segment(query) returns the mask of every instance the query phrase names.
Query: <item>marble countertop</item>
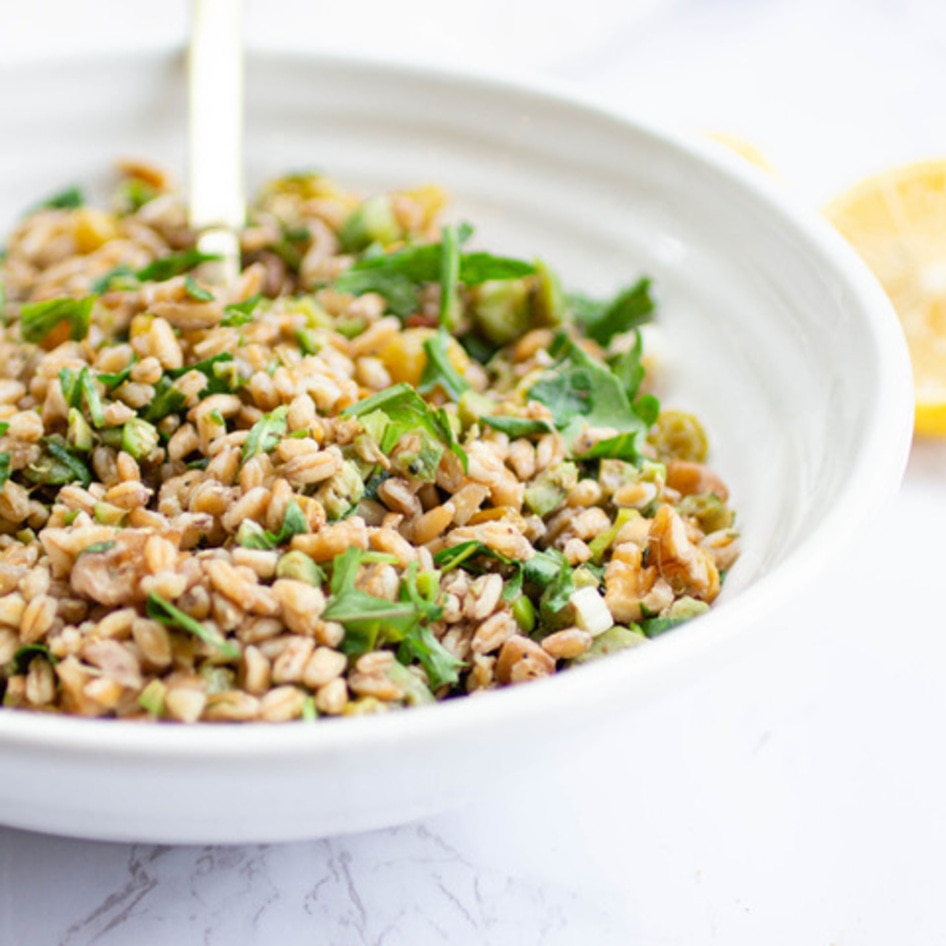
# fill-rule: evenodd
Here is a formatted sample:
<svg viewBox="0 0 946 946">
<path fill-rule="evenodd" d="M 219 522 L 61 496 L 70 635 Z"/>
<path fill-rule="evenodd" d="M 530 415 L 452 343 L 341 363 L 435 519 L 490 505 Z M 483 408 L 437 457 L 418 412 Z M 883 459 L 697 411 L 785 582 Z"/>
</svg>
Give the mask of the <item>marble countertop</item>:
<svg viewBox="0 0 946 946">
<path fill-rule="evenodd" d="M 82 842 L 0 828 L 0 946 L 149 946 L 168 943 L 371 946 L 541 946 L 593 943 L 599 946 L 926 946 L 946 938 L 946 904 L 941 895 L 946 845 L 946 762 L 942 734 L 946 716 L 946 636 L 936 597 L 943 582 L 942 529 L 946 528 L 946 446 L 916 443 L 901 491 L 860 544 L 793 605 L 787 633 L 685 688 L 613 724 L 567 757 L 553 758 L 468 807 L 423 822 L 362 835 L 283 845 L 180 847 Z M 248 0 L 253 43 L 457 62 L 487 70 L 520 71 L 564 83 L 588 97 L 691 133 L 711 130 L 738 135 L 760 147 L 797 199 L 815 206 L 866 173 L 903 160 L 946 154 L 946 128 L 940 103 L 946 83 L 946 8 L 937 0 L 598 0 L 575 3 L 485 0 L 468 8 L 423 0 L 325 10 L 302 0 Z M 187 30 L 186 2 L 33 2 L 4 8 L 2 34 L 11 57 L 57 55 L 76 47 L 179 43 Z M 658 769 L 637 763 L 660 757 Z"/>
</svg>

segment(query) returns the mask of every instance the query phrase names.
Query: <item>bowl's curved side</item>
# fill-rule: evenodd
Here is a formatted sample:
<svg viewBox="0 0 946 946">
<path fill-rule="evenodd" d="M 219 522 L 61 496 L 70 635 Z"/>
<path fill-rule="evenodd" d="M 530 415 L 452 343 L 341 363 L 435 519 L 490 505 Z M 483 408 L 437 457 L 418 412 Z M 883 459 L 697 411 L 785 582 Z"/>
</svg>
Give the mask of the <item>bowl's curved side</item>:
<svg viewBox="0 0 946 946">
<path fill-rule="evenodd" d="M 732 486 L 746 548 L 713 612 L 648 646 L 540 683 L 403 714 L 311 726 L 149 727 L 0 712 L 1 818 L 10 824 L 83 836 L 174 841 L 278 840 L 363 829 L 419 816 L 473 796 L 484 781 L 521 765 L 548 746 L 547 732 L 576 733 L 613 705 L 628 706 L 695 674 L 734 648 L 779 629 L 772 611 L 831 559 L 895 490 L 906 460 L 912 414 L 909 369 L 900 330 L 880 289 L 828 227 L 801 214 L 759 176 L 701 148 L 554 94 L 493 81 L 376 64 L 270 56 L 250 60 L 247 167 L 255 180 L 312 163 L 355 186 L 387 188 L 434 180 L 456 196 L 451 215 L 473 221 L 481 244 L 506 252 L 543 256 L 575 288 L 607 292 L 645 272 L 653 275 L 661 301 L 664 399 L 704 418 L 715 446 L 713 461 Z M 0 159 L 0 222 L 60 181 L 99 180 L 115 155 L 153 155 L 179 170 L 183 156 L 182 73 L 177 58 L 155 56 L 107 62 L 43 64 L 17 79 L 28 94 L 0 109 L 19 154 Z"/>
</svg>

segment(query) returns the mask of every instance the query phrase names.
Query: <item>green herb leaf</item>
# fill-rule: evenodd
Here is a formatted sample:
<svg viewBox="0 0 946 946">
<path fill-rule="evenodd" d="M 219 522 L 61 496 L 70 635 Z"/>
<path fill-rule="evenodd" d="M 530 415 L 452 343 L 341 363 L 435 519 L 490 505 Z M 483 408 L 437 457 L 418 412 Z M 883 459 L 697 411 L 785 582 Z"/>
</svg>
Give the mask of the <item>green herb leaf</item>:
<svg viewBox="0 0 946 946">
<path fill-rule="evenodd" d="M 552 414 L 557 428 L 563 433 L 571 449 L 586 427 L 614 428 L 620 435 L 599 442 L 587 456 L 620 458 L 636 463 L 640 458 L 636 443 L 646 435 L 647 426 L 631 405 L 623 384 L 606 366 L 594 360 L 564 333 L 558 333 L 550 347 L 550 354 L 559 361 L 529 389 L 528 397 L 547 406 Z"/>
<path fill-rule="evenodd" d="M 185 279 L 184 288 L 187 295 L 194 300 L 202 302 L 210 302 L 214 301 L 215 297 L 212 292 L 198 284 L 192 274 L 188 273 Z"/>
<path fill-rule="evenodd" d="M 323 614 L 324 619 L 337 621 L 345 626 L 346 634 L 340 648 L 346 654 L 355 655 L 368 652 L 387 642 L 401 642 L 408 631 L 419 622 L 418 611 L 411 602 L 398 601 L 394 602 L 370 594 L 355 587 L 359 566 L 369 559 L 369 554 L 353 546 L 334 559 L 330 584 L 330 596 Z"/>
<path fill-rule="evenodd" d="M 87 334 L 91 319 L 91 312 L 97 296 L 89 295 L 81 298 L 61 297 L 34 303 L 24 303 L 20 312 L 20 332 L 24 341 L 36 344 L 40 343 L 60 324 L 64 322 L 68 323 L 70 340 L 81 341 Z"/>
<path fill-rule="evenodd" d="M 536 268 L 533 263 L 511 258 L 498 256 L 484 252 L 475 252 L 460 255 L 459 281 L 466 286 L 474 286 L 488 281 L 518 279 L 535 273 Z"/>
<path fill-rule="evenodd" d="M 543 420 L 506 416 L 494 416 L 482 416 L 482 421 L 491 427 L 505 433 L 512 439 L 537 436 L 552 432 L 551 424 Z"/>
<path fill-rule="evenodd" d="M 216 649 L 220 654 L 230 659 L 237 659 L 241 656 L 240 648 L 233 642 L 226 640 L 218 631 L 199 622 L 158 595 L 152 592 L 148 597 L 146 605 L 147 616 L 166 625 L 189 633 Z"/>
<path fill-rule="evenodd" d="M 536 555 L 525 564 L 524 577 L 538 586 L 540 575 L 543 589 L 540 599 L 540 613 L 546 621 L 561 611 L 568 605 L 575 588 L 572 568 L 563 554 L 552 548 Z"/>
<path fill-rule="evenodd" d="M 375 414 L 379 423 L 368 423 L 365 428 L 374 438 L 383 452 L 389 454 L 406 433 L 425 433 L 454 452 L 466 468 L 467 459 L 466 454 L 457 442 L 447 412 L 433 410 L 409 384 L 403 383 L 388 388 L 354 404 L 344 410 L 340 416 L 351 416 L 363 418 L 363 424 Z"/>
<path fill-rule="evenodd" d="M 32 643 L 19 647 L 14 653 L 11 662 L 12 672 L 18 674 L 24 674 L 28 672 L 29 666 L 33 659 L 40 656 L 54 666 L 58 661 L 46 645 L 36 643 Z"/>
<path fill-rule="evenodd" d="M 128 380 L 135 364 L 137 359 L 133 358 L 131 363 L 122 371 L 114 373 L 97 373 L 97 379 L 103 386 L 110 390 L 118 387 Z"/>
<path fill-rule="evenodd" d="M 83 192 L 78 186 L 70 186 L 44 200 L 33 209 L 75 209 L 84 205 L 85 199 Z"/>
<path fill-rule="evenodd" d="M 434 556 L 434 563 L 442 574 L 462 565 L 469 571 L 482 572 L 488 569 L 478 566 L 474 560 L 481 557 L 497 561 L 508 567 L 512 571 L 504 580 L 503 600 L 512 601 L 521 594 L 523 579 L 523 562 L 511 560 L 477 540 L 470 540 L 457 545 L 443 549 Z M 463 564 L 469 561 L 469 565 Z"/>
<path fill-rule="evenodd" d="M 185 250 L 162 257 L 145 266 L 136 273 L 137 278 L 142 282 L 150 281 L 162 282 L 189 271 L 204 262 L 220 260 L 219 254 L 209 254 L 202 252 L 195 248 L 190 248 Z"/>
<path fill-rule="evenodd" d="M 132 290 L 137 289 L 140 285 L 136 272 L 126 264 L 120 264 L 91 282 L 90 291 L 96 294 L 103 294 L 113 289 Z"/>
<path fill-rule="evenodd" d="M 0 489 L 2 489 L 10 477 L 11 471 L 11 453 L 7 451 L 0 452 Z"/>
<path fill-rule="evenodd" d="M 269 453 L 277 446 L 280 440 L 286 434 L 288 406 L 282 405 L 264 415 L 251 428 L 242 446 L 241 459 L 243 463 L 260 453 Z"/>
<path fill-rule="evenodd" d="M 399 658 L 405 663 L 415 658 L 424 668 L 431 689 L 436 690 L 442 686 L 455 684 L 459 678 L 458 670 L 466 664 L 446 649 L 436 637 L 428 625 L 418 625 L 407 634 L 398 654 Z"/>
<path fill-rule="evenodd" d="M 260 524 L 250 519 L 243 520 L 239 528 L 235 540 L 243 547 L 259 549 L 274 549 L 286 544 L 296 535 L 307 533 L 309 529 L 307 520 L 298 503 L 292 500 L 287 505 L 282 526 L 278 532 L 274 533 L 264 529 Z"/>
<path fill-rule="evenodd" d="M 254 312 L 261 299 L 261 295 L 258 293 L 253 296 L 241 302 L 231 304 L 225 307 L 225 316 L 220 325 L 228 327 L 235 327 L 248 324 L 254 320 Z"/>
<path fill-rule="evenodd" d="M 340 292 L 346 292 L 358 296 L 368 293 L 376 293 L 386 300 L 388 311 L 404 319 L 419 309 L 419 298 L 417 289 L 414 284 L 408 277 L 395 273 L 375 269 L 358 270 L 354 266 L 335 279 L 334 287 Z"/>
<path fill-rule="evenodd" d="M 646 371 L 642 363 L 643 343 L 641 334 L 638 330 L 635 334 L 634 345 L 627 351 L 608 360 L 612 373 L 620 380 L 629 400 L 633 401 L 636 396 Z"/>
<path fill-rule="evenodd" d="M 451 337 L 445 328 L 441 327 L 435 335 L 424 341 L 423 346 L 427 359 L 417 390 L 422 394 L 429 393 L 439 386 L 455 403 L 470 386 L 449 360 L 448 347 Z"/>
<path fill-rule="evenodd" d="M 212 394 L 225 393 L 231 393 L 236 386 L 234 370 L 236 366 L 230 364 L 235 360 L 231 352 L 222 352 L 203 360 L 177 369 L 168 370 L 166 375 L 175 380 L 193 371 L 201 372 L 206 377 L 208 382 L 199 395 L 203 398 Z"/>
<path fill-rule="evenodd" d="M 461 225 L 447 236 L 448 247 L 440 243 L 404 247 L 391 252 L 365 256 L 358 260 L 334 282 L 335 289 L 359 295 L 368 292 L 377 292 L 387 300 L 390 310 L 401 317 L 409 315 L 418 309 L 417 289 L 422 285 L 440 282 L 443 289 L 445 278 L 454 287 L 457 282 L 471 287 L 485 281 L 519 278 L 536 272 L 532 263 L 482 252 L 460 253 L 457 248 L 468 239 L 473 230 L 467 225 Z M 452 293 L 448 291 L 448 302 Z"/>
<path fill-rule="evenodd" d="M 568 301 L 572 310 L 574 320 L 583 330 L 584 334 L 606 347 L 614 336 L 638 327 L 649 320 L 655 307 L 650 291 L 651 281 L 645 277 L 618 293 L 612 300 L 600 302 L 579 294 L 570 295 Z"/>
</svg>

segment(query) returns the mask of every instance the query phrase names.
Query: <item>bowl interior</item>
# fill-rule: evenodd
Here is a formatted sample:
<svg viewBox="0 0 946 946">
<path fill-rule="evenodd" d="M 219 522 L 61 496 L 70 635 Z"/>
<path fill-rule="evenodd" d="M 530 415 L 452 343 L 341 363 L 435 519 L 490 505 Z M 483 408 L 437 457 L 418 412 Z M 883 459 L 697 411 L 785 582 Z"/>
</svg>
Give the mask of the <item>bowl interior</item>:
<svg viewBox="0 0 946 946">
<path fill-rule="evenodd" d="M 743 538 L 743 552 L 714 611 L 637 652 L 465 706 L 436 707 L 385 720 L 358 720 L 275 738 L 288 752 L 331 744 L 339 752 L 361 753 L 382 730 L 408 740 L 451 735 L 451 725 L 492 725 L 511 712 L 559 712 L 565 691 L 594 705 L 617 693 L 624 701 L 660 687 L 668 671 L 698 660 L 723 640 L 764 633 L 774 607 L 847 541 L 898 483 L 909 443 L 911 396 L 905 349 L 888 304 L 878 288 L 827 226 L 792 209 L 773 183 L 713 152 L 550 94 L 498 83 L 364 63 L 258 56 L 249 61 L 246 162 L 251 185 L 288 170 L 313 167 L 368 191 L 437 181 L 453 195 L 448 216 L 475 224 L 475 242 L 491 250 L 543 258 L 557 270 L 568 288 L 607 293 L 649 274 L 659 299 L 659 393 L 664 404 L 696 413 L 709 431 L 713 464 L 730 486 Z M 151 56 L 96 62 L 48 63 L 0 73 L 0 87 L 19 91 L 0 97 L 6 144 L 0 152 L 0 226 L 5 231 L 31 203 L 73 182 L 104 190 L 114 158 L 151 158 L 184 178 L 186 102 L 182 56 Z M 65 746 L 75 732 L 65 720 L 28 720 L 31 738 Z M 136 728 L 134 744 L 167 748 L 169 739 L 199 743 L 203 735 Z M 230 729 L 201 743 L 212 753 L 261 744 Z M 97 726 L 95 742 L 129 752 L 133 740 Z M 0 745 L 21 721 L 0 718 Z"/>
</svg>

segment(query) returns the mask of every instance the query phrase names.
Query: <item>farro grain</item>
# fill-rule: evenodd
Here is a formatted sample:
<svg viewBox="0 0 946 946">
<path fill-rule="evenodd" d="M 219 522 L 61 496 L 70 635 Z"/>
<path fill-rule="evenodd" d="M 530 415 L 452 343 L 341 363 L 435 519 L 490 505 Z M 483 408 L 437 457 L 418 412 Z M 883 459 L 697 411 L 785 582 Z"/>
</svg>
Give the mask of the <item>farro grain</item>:
<svg viewBox="0 0 946 946">
<path fill-rule="evenodd" d="M 502 683 L 517 683 L 536 678 L 547 676 L 553 672 L 555 667 L 555 660 L 542 649 L 540 645 L 529 639 L 520 635 L 516 635 L 506 640 L 499 654 L 495 667 L 496 678 Z"/>
<path fill-rule="evenodd" d="M 414 521 L 411 531 L 411 539 L 415 545 L 424 545 L 443 534 L 454 518 L 456 510 L 454 504 L 449 501 L 442 505 L 434 507 L 421 515 Z"/>
<path fill-rule="evenodd" d="M 302 682 L 311 689 L 317 689 L 342 675 L 346 669 L 348 661 L 344 654 L 324 646 L 319 646 L 314 651 L 307 662 L 303 671 Z"/>
<path fill-rule="evenodd" d="M 51 629 L 56 618 L 56 601 L 53 597 L 40 596 L 27 603 L 22 613 L 19 627 L 20 639 L 23 644 L 29 644 L 37 642 Z"/>
<path fill-rule="evenodd" d="M 230 690 L 208 695 L 203 718 L 214 721 L 245 721 L 257 718 L 260 713 L 260 699 L 248 693 L 236 690 Z"/>
<path fill-rule="evenodd" d="M 243 650 L 243 688 L 252 695 L 260 696 L 270 689 L 272 681 L 272 671 L 269 661 L 256 646 L 250 645 Z"/>
<path fill-rule="evenodd" d="M 477 577 L 470 586 L 464 601 L 464 613 L 467 618 L 476 621 L 480 621 L 492 614 L 499 603 L 503 589 L 503 580 L 499 574 L 493 573 Z"/>
<path fill-rule="evenodd" d="M 8 626 L 0 626 L 0 664 L 6 664 L 11 662 L 20 646 L 19 636 L 13 628 Z"/>
<path fill-rule="evenodd" d="M 165 710 L 169 717 L 180 722 L 189 723 L 196 722 L 203 714 L 207 701 L 207 695 L 200 690 L 189 687 L 177 687 L 166 691 L 164 702 Z"/>
<path fill-rule="evenodd" d="M 289 640 L 273 663 L 272 670 L 272 681 L 277 684 L 296 683 L 302 680 L 305 667 L 315 648 L 315 640 L 309 637 L 297 637 Z"/>
<path fill-rule="evenodd" d="M 296 686 L 278 686 L 267 692 L 260 698 L 259 707 L 259 718 L 269 722 L 280 722 L 298 718 L 301 714 L 308 695 Z"/>
<path fill-rule="evenodd" d="M 172 651 L 169 634 L 166 628 L 157 621 L 146 618 L 136 617 L 133 621 L 131 627 L 132 637 L 144 661 L 152 667 L 158 669 L 167 668 L 172 662 Z"/>
<path fill-rule="evenodd" d="M 548 654 L 557 660 L 572 659 L 586 653 L 590 647 L 593 639 L 591 634 L 576 627 L 571 627 L 553 633 L 542 639 L 541 646 Z"/>
<path fill-rule="evenodd" d="M 383 702 L 393 702 L 403 699 L 405 690 L 381 673 L 366 674 L 356 670 L 349 675 L 348 684 L 351 691 L 358 697 L 371 697 Z"/>
<path fill-rule="evenodd" d="M 52 667 L 48 661 L 43 659 L 33 659 L 30 663 L 26 676 L 24 695 L 27 701 L 34 706 L 43 706 L 53 704 L 55 697 L 55 675 Z"/>
<path fill-rule="evenodd" d="M 488 654 L 500 648 L 505 642 L 517 633 L 519 627 L 510 612 L 504 610 L 496 613 L 482 622 L 476 630 L 471 641 L 472 650 L 477 653 Z"/>
<path fill-rule="evenodd" d="M 332 680 L 319 687 L 316 692 L 314 698 L 315 705 L 318 712 L 328 715 L 338 715 L 343 712 L 348 701 L 348 689 L 345 680 L 339 677 Z"/>
</svg>

